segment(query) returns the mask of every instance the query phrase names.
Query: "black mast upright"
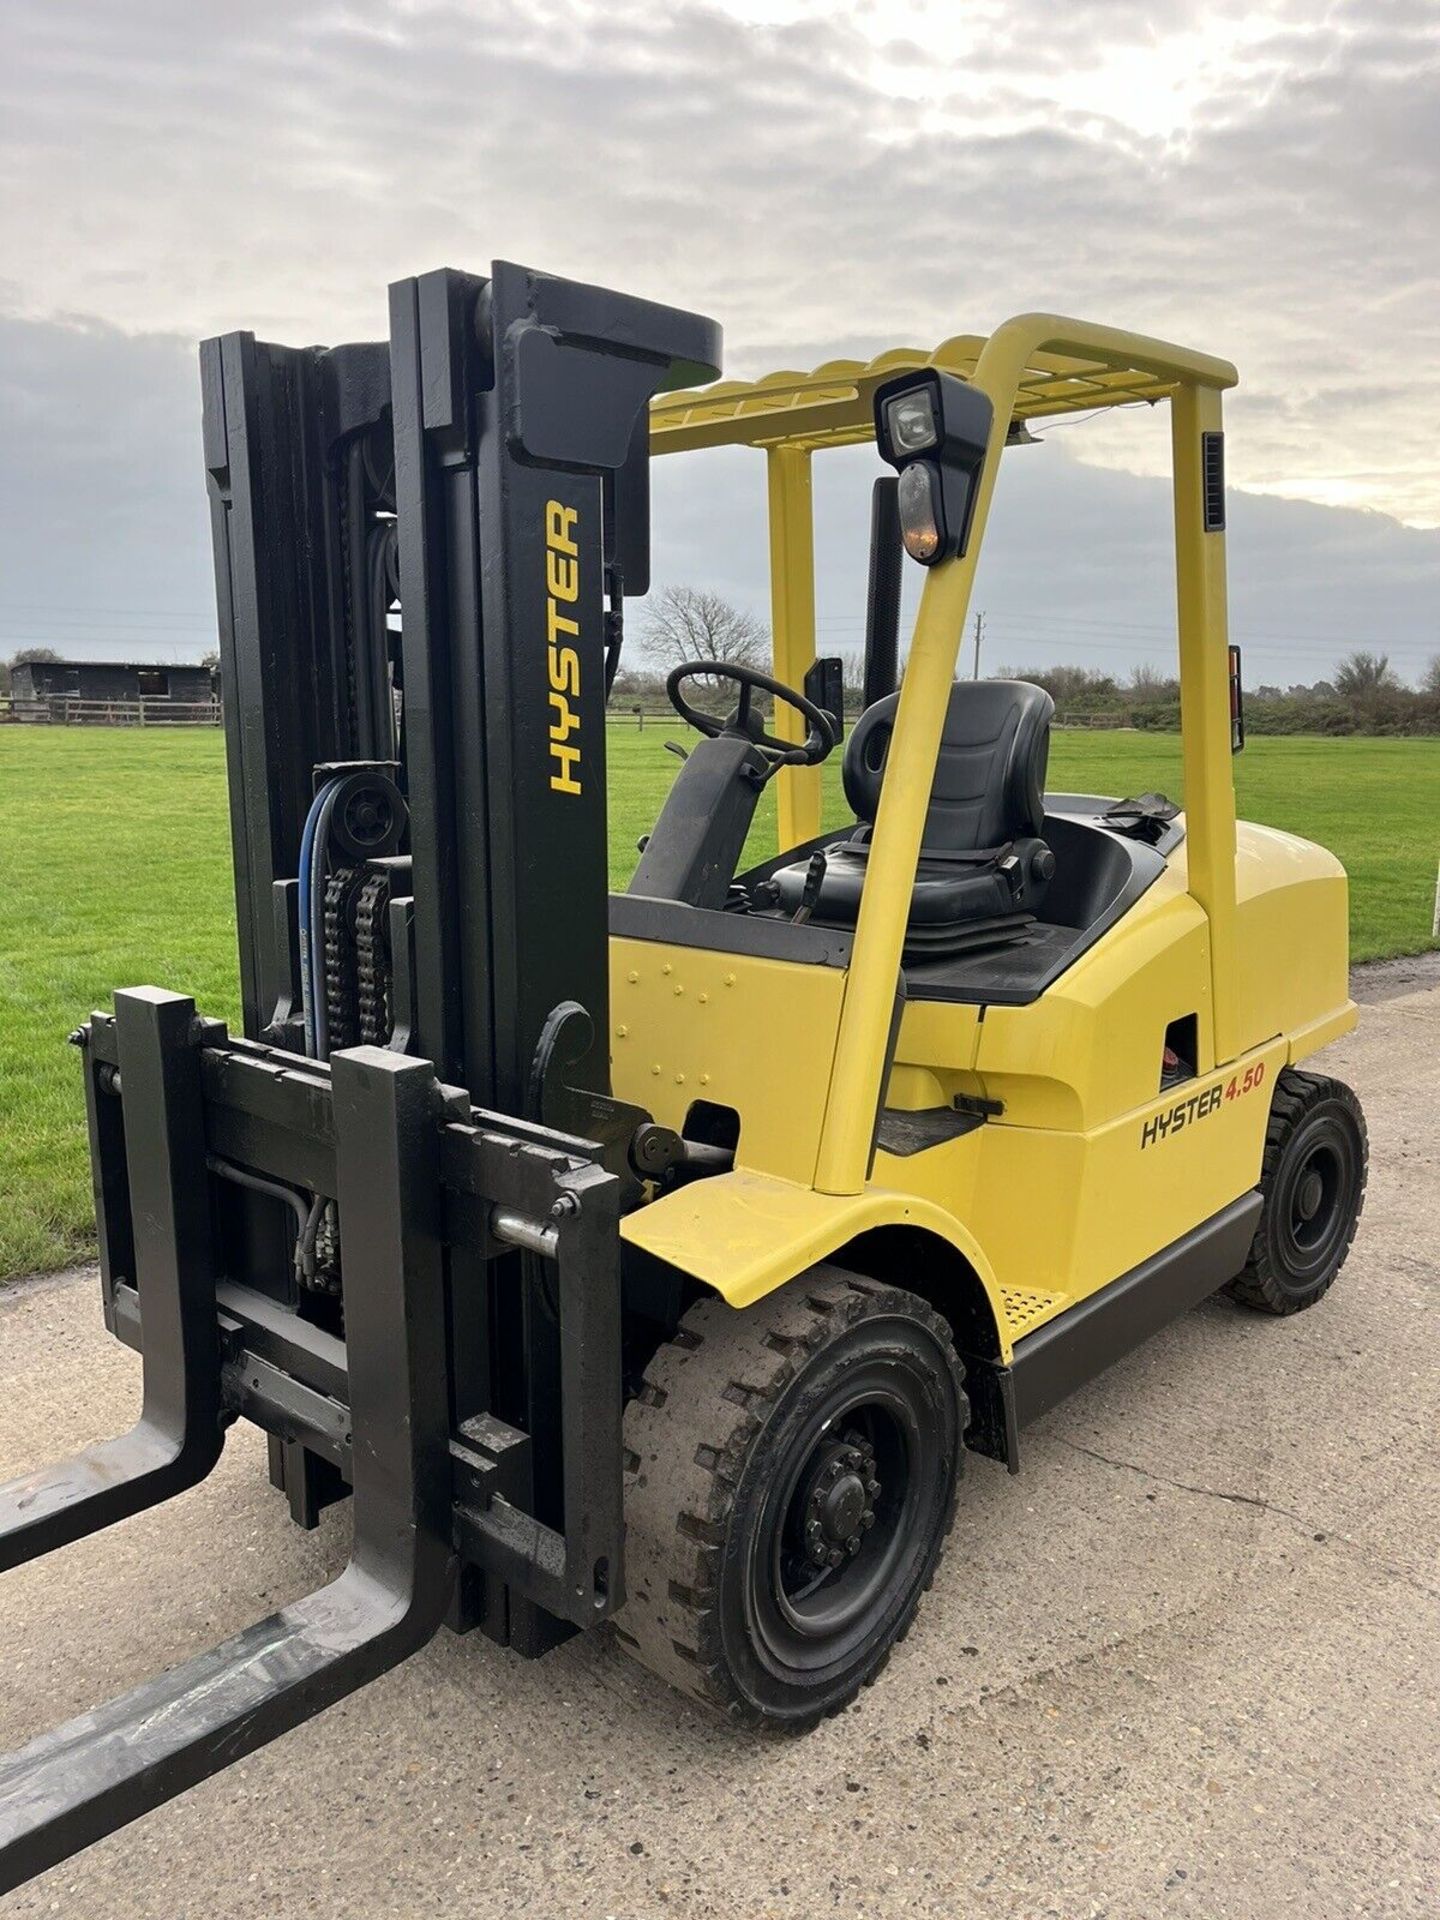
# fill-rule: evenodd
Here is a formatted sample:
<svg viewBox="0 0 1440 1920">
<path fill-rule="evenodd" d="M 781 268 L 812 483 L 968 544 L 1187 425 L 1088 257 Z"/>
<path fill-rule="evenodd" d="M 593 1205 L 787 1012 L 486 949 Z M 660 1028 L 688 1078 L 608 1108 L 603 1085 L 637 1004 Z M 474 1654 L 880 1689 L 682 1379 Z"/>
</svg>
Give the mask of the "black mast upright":
<svg viewBox="0 0 1440 1920">
<path fill-rule="evenodd" d="M 608 905 L 604 723 L 607 570 L 617 567 L 643 590 L 649 530 L 644 524 L 645 409 L 653 393 L 715 376 L 720 330 L 706 318 L 498 262 L 488 280 L 446 270 L 397 284 L 390 292 L 408 780 L 412 807 L 418 1028 L 414 1045 L 481 1104 L 532 1117 L 535 1059 L 549 1015 L 564 1002 L 580 1003 L 593 1025 L 590 1048 L 568 1071 L 573 1084 L 606 1091 Z M 606 496 L 619 504 L 619 522 L 606 526 Z"/>
<path fill-rule="evenodd" d="M 204 450 L 211 506 L 245 1034 L 258 1039 L 293 983 L 289 939 L 275 907 L 274 884 L 293 878 L 317 762 L 388 759 L 394 754 L 384 610 L 372 588 L 392 527 L 393 492 L 388 353 L 383 343 L 295 349 L 262 342 L 245 331 L 204 342 L 201 349 Z"/>
</svg>

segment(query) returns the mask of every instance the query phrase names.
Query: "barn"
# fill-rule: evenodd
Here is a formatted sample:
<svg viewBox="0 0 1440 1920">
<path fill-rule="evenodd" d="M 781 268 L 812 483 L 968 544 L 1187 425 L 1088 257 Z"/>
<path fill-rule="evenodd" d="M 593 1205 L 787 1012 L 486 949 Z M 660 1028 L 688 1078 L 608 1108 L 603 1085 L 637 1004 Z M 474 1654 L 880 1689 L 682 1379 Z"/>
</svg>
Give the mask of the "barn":
<svg viewBox="0 0 1440 1920">
<path fill-rule="evenodd" d="M 142 703 L 145 718 L 164 719 L 167 708 L 191 710 L 211 707 L 218 699 L 218 678 L 206 664 L 54 660 L 19 661 L 11 669 L 11 696 L 17 717 L 47 717 L 103 722 L 128 717 Z M 44 702 L 46 712 L 34 704 Z"/>
</svg>

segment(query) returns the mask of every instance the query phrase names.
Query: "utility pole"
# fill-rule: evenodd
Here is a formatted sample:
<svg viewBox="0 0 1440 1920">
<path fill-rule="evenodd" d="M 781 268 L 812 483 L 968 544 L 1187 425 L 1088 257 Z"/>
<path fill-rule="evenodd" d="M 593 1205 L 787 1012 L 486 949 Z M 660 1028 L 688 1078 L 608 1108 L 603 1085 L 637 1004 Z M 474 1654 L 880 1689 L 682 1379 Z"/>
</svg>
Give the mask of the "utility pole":
<svg viewBox="0 0 1440 1920">
<path fill-rule="evenodd" d="M 985 614 L 981 611 L 977 611 L 975 615 L 974 632 L 974 665 L 972 678 L 977 681 L 980 676 L 980 668 L 981 648 L 984 632 Z"/>
</svg>

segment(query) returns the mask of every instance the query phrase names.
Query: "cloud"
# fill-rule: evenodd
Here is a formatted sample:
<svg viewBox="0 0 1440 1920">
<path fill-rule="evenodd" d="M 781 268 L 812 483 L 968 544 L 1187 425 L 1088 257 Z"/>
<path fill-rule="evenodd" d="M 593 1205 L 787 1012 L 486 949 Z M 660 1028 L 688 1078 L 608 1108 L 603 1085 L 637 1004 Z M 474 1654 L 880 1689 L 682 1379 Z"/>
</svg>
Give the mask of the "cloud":
<svg viewBox="0 0 1440 1920">
<path fill-rule="evenodd" d="M 1432 423 L 1440 412 L 1440 19 L 1423 0 L 1271 0 L 1267 6 L 1117 0 L 1072 10 L 1028 0 L 906 5 L 889 0 L 682 0 L 662 11 L 645 0 L 342 0 L 325 5 L 9 0 L 0 108 L 6 311 L 34 318 L 97 315 L 128 331 L 209 332 L 242 324 L 291 341 L 375 335 L 383 326 L 385 282 L 427 266 L 514 257 L 713 312 L 726 323 L 735 371 L 991 326 L 1008 312 L 1041 305 L 1177 337 L 1236 359 L 1245 381 L 1232 404 L 1231 474 L 1242 484 L 1440 525 L 1440 466 Z M 1129 465 L 1128 443 L 1102 430 L 1084 443 L 1095 463 Z"/>
<path fill-rule="evenodd" d="M 1391 644 L 1408 671 L 1436 648 L 1436 557 L 1440 500 L 1440 19 L 1431 0 L 1095 0 L 1082 10 L 1027 0 L 675 0 L 324 0 L 193 0 L 9 0 L 0 88 L 0 645 L 45 634 L 119 645 L 148 625 L 155 644 L 198 651 L 213 619 L 193 340 L 235 326 L 292 342 L 381 336 L 388 281 L 442 262 L 477 269 L 508 256 L 713 313 L 726 324 L 728 369 L 743 374 L 981 329 L 1028 307 L 1070 311 L 1184 340 L 1237 361 L 1243 382 L 1228 404 L 1234 622 L 1255 650 L 1299 646 L 1296 677 L 1314 677 L 1348 644 Z M 1130 659 L 1160 654 L 1169 606 L 1165 436 L 1148 416 L 1125 414 L 1064 430 L 1008 467 L 981 588 L 997 653 Z M 758 600 L 765 576 L 756 461 L 713 457 L 687 496 L 657 491 L 660 567 Z M 865 469 L 839 455 L 822 465 L 822 614 L 835 644 L 857 634 L 863 586 Z"/>
<path fill-rule="evenodd" d="M 1138 664 L 1172 665 L 1176 656 L 1172 501 L 1168 481 L 1084 466 L 1059 433 L 1042 446 L 1005 454 L 975 588 L 974 608 L 985 615 L 985 670 L 1064 663 L 1095 665 L 1122 675 Z M 1242 644 L 1248 683 L 1313 683 L 1356 646 L 1388 651 L 1400 676 L 1414 680 L 1440 648 L 1440 531 L 1405 528 L 1387 516 L 1230 490 L 1228 548 L 1231 635 Z M 763 457 L 742 449 L 681 456 L 658 463 L 654 488 L 655 578 L 707 585 L 768 616 Z M 816 464 L 817 626 L 821 651 L 855 652 L 863 645 L 870 479 L 881 468 L 873 455 L 857 449 L 820 456 Z M 918 597 L 920 569 L 906 567 L 905 634 Z M 1161 423 L 1142 415 L 1135 425 L 1154 431 Z"/>
<path fill-rule="evenodd" d="M 174 335 L 127 335 L 110 326 L 0 320 L 0 655 L 33 643 L 84 656 L 196 658 L 214 643 L 214 599 L 200 433 L 198 368 L 192 343 Z M 975 598 L 987 617 L 987 666 L 1088 662 L 1116 671 L 1173 658 L 1173 598 L 1169 486 L 1153 479 L 1081 465 L 1074 448 L 1092 428 L 1080 426 L 1005 456 Z M 1409 529 L 1382 515 L 1233 492 L 1230 513 L 1231 616 L 1252 683 L 1317 679 L 1354 645 L 1386 649 L 1410 678 L 1440 646 L 1440 532 Z M 764 460 L 746 448 L 661 460 L 654 487 L 655 579 L 708 585 L 768 617 Z M 870 479 L 880 469 L 873 453 L 853 448 L 819 458 L 815 479 L 819 632 L 822 650 L 854 652 L 863 640 Z M 1144 411 L 1123 416 L 1144 456 L 1164 437 L 1164 419 Z M 912 613 L 921 570 L 907 567 L 907 605 Z M 641 607 L 630 606 L 632 632 L 639 632 Z"/>
<path fill-rule="evenodd" d="M 193 344 L 173 335 L 124 336 L 110 327 L 0 320 L 0 655 L 34 643 L 82 656 L 197 658 L 215 643 L 214 587 L 209 551 L 209 520 L 199 428 L 199 368 Z"/>
</svg>

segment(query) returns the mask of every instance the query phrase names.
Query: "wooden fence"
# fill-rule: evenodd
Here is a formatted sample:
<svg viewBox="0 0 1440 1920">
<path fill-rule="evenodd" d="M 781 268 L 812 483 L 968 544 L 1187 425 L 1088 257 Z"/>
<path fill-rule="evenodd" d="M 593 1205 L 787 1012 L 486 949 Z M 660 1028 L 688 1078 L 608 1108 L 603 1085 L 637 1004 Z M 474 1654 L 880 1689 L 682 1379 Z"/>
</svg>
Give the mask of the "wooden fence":
<svg viewBox="0 0 1440 1920">
<path fill-rule="evenodd" d="M 218 701 L 184 703 L 165 699 L 89 700 L 67 695 L 27 698 L 0 695 L 0 723 L 137 727 L 219 726 L 223 719 L 222 707 Z M 643 731 L 649 726 L 677 726 L 677 718 L 671 706 L 646 703 L 639 709 L 632 703 L 618 703 L 607 709 L 606 720 L 612 726 Z M 1130 727 L 1129 713 L 1100 714 L 1063 712 L 1056 715 L 1056 727 L 1106 730 Z M 853 716 L 847 715 L 847 730 Z"/>
<path fill-rule="evenodd" d="M 127 727 L 172 727 L 219 726 L 223 709 L 217 700 L 187 703 L 162 698 L 142 699 L 85 699 L 69 695 L 19 697 L 0 695 L 0 724 L 77 725 Z"/>
</svg>

